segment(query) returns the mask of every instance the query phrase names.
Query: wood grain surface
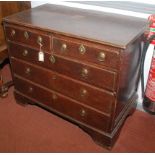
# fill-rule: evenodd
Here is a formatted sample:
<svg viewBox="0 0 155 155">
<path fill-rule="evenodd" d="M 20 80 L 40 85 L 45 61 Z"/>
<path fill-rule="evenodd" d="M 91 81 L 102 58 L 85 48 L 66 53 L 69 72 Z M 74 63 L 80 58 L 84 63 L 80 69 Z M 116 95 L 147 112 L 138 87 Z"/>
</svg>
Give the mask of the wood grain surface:
<svg viewBox="0 0 155 155">
<path fill-rule="evenodd" d="M 22 12 L 22 13 L 5 18 L 5 21 L 22 25 L 27 25 L 31 27 L 41 29 L 43 28 L 49 31 L 54 31 L 57 33 L 67 34 L 71 36 L 74 36 L 82 38 L 90 39 L 96 41 L 101 42 L 123 48 L 127 46 L 130 42 L 136 39 L 135 36 L 137 37 L 141 35 L 146 27 L 147 20 L 126 16 L 100 12 L 89 10 L 83 10 L 81 9 L 62 6 L 49 4 L 44 5 L 40 6 L 27 11 Z"/>
</svg>

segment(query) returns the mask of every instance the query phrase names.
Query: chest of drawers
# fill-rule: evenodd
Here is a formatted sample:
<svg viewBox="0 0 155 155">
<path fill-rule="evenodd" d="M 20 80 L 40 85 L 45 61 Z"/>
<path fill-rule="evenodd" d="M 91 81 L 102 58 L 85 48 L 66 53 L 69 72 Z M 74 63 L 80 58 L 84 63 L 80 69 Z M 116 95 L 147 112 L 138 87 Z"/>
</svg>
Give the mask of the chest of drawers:
<svg viewBox="0 0 155 155">
<path fill-rule="evenodd" d="M 47 4 L 8 17 L 4 19 L 4 26 L 6 38 L 8 46 L 14 84 L 15 88 L 14 92 L 17 102 L 24 103 L 37 104 L 66 119 L 78 125 L 90 135 L 98 144 L 110 147 L 114 144 L 120 132 L 120 130 L 127 116 L 133 112 L 136 106 L 136 101 L 137 97 L 136 92 L 139 75 L 139 67 L 141 55 L 141 40 L 146 27 L 146 21 L 141 19 L 119 15 L 72 8 Z"/>
</svg>

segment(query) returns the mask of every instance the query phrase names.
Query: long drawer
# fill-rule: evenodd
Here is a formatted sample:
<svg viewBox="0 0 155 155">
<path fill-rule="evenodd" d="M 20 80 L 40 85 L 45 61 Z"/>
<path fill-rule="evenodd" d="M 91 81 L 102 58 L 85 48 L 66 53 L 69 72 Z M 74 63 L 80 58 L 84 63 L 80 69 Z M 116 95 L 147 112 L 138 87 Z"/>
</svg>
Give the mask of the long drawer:
<svg viewBox="0 0 155 155">
<path fill-rule="evenodd" d="M 17 58 L 45 67 L 57 72 L 61 74 L 63 74 L 69 77 L 94 85 L 98 87 L 103 88 L 110 90 L 115 90 L 116 88 L 116 84 L 115 82 L 117 77 L 117 73 L 115 72 L 104 69 L 103 69 L 86 64 L 71 60 L 72 59 L 66 59 L 62 57 L 55 55 L 54 56 L 54 63 L 51 59 L 51 55 L 47 53 L 44 53 L 44 61 L 42 62 L 41 63 L 38 59 L 38 55 L 39 51 L 23 46 L 11 43 L 9 43 L 9 45 L 10 55 Z M 26 49 L 27 53 L 25 55 L 25 51 Z M 53 59 L 53 54 L 52 57 Z"/>
<path fill-rule="evenodd" d="M 105 66 L 109 68 L 118 69 L 119 67 L 119 62 L 120 58 L 118 48 L 117 50 L 114 48 L 107 46 L 108 47 L 101 45 L 97 44 L 79 40 L 77 39 L 69 39 L 69 37 L 53 37 L 53 52 L 59 55 L 82 61 L 86 62 L 100 66 Z"/>
<path fill-rule="evenodd" d="M 76 120 L 80 121 L 98 129 L 105 131 L 109 130 L 108 129 L 108 122 L 110 121 L 109 117 L 95 111 L 85 106 L 80 104 L 80 103 L 65 96 L 60 94 L 53 91 L 49 91 L 36 85 L 35 84 L 16 77 L 15 75 L 14 80 L 15 86 L 15 90 L 16 90 L 23 94 L 40 102 L 45 105 L 50 107 Z"/>
<path fill-rule="evenodd" d="M 111 108 L 115 101 L 115 97 L 113 93 L 99 89 L 90 85 L 78 81 L 56 73 L 46 69 L 39 67 L 33 65 L 14 58 L 12 58 L 11 61 L 12 67 L 14 74 L 16 74 L 36 83 L 40 84 L 50 89 L 54 90 L 72 98 L 86 104 L 99 110 L 102 112 L 109 114 L 111 113 Z"/>
<path fill-rule="evenodd" d="M 47 52 L 51 52 L 51 48 L 52 42 L 51 35 L 49 35 L 44 32 L 37 32 L 33 30 L 22 28 L 11 26 L 5 26 L 6 38 L 8 40 L 21 43 L 25 44 L 29 46 L 31 46 L 35 48 L 40 49 L 40 44 L 43 51 L 44 49 Z"/>
</svg>

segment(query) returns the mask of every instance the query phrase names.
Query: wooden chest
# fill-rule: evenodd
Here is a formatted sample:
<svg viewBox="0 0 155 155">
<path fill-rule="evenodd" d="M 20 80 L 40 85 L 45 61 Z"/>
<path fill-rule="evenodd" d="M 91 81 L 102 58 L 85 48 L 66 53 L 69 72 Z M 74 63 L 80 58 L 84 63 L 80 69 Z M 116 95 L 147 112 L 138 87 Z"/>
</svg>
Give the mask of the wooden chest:
<svg viewBox="0 0 155 155">
<path fill-rule="evenodd" d="M 136 106 L 136 101 L 137 97 L 136 93 L 139 75 L 139 67 L 141 55 L 141 40 L 147 24 L 145 20 L 121 15 L 78 9 L 62 6 L 47 4 L 8 17 L 4 19 L 4 26 L 7 43 L 8 45 L 13 77 L 15 88 L 14 92 L 17 102 L 24 103 L 37 104 L 66 119 L 78 125 L 83 129 L 98 143 L 105 146 L 111 147 L 117 139 L 120 130 L 127 116 L 132 113 Z"/>
</svg>

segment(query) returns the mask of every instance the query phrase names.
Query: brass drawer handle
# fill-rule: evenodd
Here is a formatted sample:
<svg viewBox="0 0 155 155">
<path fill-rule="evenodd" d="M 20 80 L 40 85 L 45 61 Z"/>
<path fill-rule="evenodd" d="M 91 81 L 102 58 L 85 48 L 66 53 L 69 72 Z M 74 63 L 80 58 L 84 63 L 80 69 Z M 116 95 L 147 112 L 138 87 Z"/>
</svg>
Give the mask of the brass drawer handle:
<svg viewBox="0 0 155 155">
<path fill-rule="evenodd" d="M 31 93 L 33 92 L 33 88 L 31 87 L 29 87 L 28 92 Z"/>
<path fill-rule="evenodd" d="M 86 111 L 83 109 L 81 109 L 80 112 L 80 116 L 82 116 L 82 117 L 86 116 Z"/>
<path fill-rule="evenodd" d="M 26 68 L 25 72 L 26 74 L 30 74 L 31 70 L 30 68 Z"/>
<path fill-rule="evenodd" d="M 41 38 L 43 37 L 39 36 L 38 35 L 37 42 L 39 45 L 42 44 L 43 39 Z"/>
<path fill-rule="evenodd" d="M 11 30 L 11 35 L 12 37 L 15 36 L 16 32 L 15 30 Z"/>
<path fill-rule="evenodd" d="M 52 95 L 52 99 L 55 100 L 59 97 L 54 93 Z"/>
<path fill-rule="evenodd" d="M 25 31 L 24 34 L 24 36 L 26 40 L 29 39 L 29 35 L 27 31 Z"/>
<path fill-rule="evenodd" d="M 54 80 L 56 80 L 57 76 L 55 75 L 53 75 L 52 78 Z"/>
<path fill-rule="evenodd" d="M 106 55 L 104 52 L 100 52 L 98 56 L 98 61 L 102 62 L 105 61 Z"/>
<path fill-rule="evenodd" d="M 86 89 L 81 89 L 80 93 L 81 97 L 83 97 L 87 95 L 88 93 Z"/>
<path fill-rule="evenodd" d="M 23 56 L 27 56 L 28 54 L 28 50 L 25 49 L 23 52 Z"/>
<path fill-rule="evenodd" d="M 53 55 L 49 57 L 50 62 L 53 64 L 57 61 L 56 60 L 54 56 Z"/>
<path fill-rule="evenodd" d="M 81 54 L 85 54 L 86 50 L 86 49 L 82 43 L 79 48 L 80 55 Z"/>
<path fill-rule="evenodd" d="M 67 44 L 63 43 L 61 47 L 61 51 L 63 52 L 66 51 L 67 47 Z"/>
<path fill-rule="evenodd" d="M 87 77 L 89 72 L 88 69 L 84 68 L 83 68 L 81 72 L 81 76 L 83 77 Z"/>
</svg>

